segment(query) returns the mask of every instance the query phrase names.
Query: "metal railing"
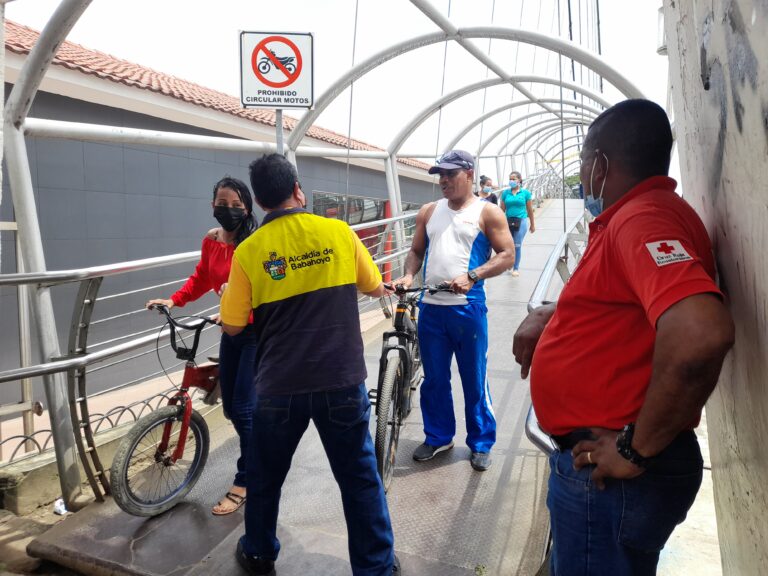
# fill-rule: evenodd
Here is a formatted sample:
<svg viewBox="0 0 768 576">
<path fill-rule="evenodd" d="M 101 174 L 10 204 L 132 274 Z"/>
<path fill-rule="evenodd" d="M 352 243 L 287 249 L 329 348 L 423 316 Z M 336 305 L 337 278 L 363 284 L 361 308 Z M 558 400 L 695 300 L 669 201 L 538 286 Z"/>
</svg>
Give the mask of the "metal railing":
<svg viewBox="0 0 768 576">
<path fill-rule="evenodd" d="M 93 437 L 96 433 L 132 421 L 161 404 L 176 388 L 169 386 L 157 393 L 154 385 L 151 397 L 126 401 L 127 389 L 181 368 L 181 364 L 169 350 L 167 329 L 160 332 L 155 314 L 146 314 L 144 304 L 147 299 L 171 293 L 188 278 L 189 269 L 178 266 L 199 260 L 200 251 L 82 269 L 0 275 L 0 286 L 27 287 L 32 290 L 78 285 L 69 329 L 67 354 L 41 364 L 0 371 L 0 386 L 55 373 L 66 373 L 70 411 L 75 427 L 74 440 L 94 492 L 99 496 L 98 481 L 106 488 Z M 409 243 L 415 224 L 416 211 L 391 218 L 353 226 L 387 279 L 399 276 L 409 246 L 397 241 L 399 237 Z M 49 429 L 36 430 L 26 428 L 19 433 L 0 439 L 0 466 L 36 455 L 60 442 L 73 442 L 72 438 L 59 438 Z M 0 407 L 0 414 L 29 414 L 34 406 L 29 403 L 10 403 Z M 208 328 L 200 347 L 200 356 L 218 346 L 218 332 Z M 218 302 L 213 296 L 206 296 L 198 301 L 202 308 L 191 314 L 209 314 L 215 312 Z M 361 314 L 379 309 L 377 300 L 362 296 L 358 302 Z M 163 369 L 147 372 L 147 356 L 156 353 Z M 156 269 L 151 283 L 146 282 L 147 270 Z M 99 296 L 102 287 L 107 294 Z"/>
<path fill-rule="evenodd" d="M 585 215 L 578 215 L 569 225 L 550 254 L 536 286 L 528 303 L 528 311 L 530 312 L 541 306 L 556 300 L 562 286 L 567 282 L 582 256 L 588 237 L 588 232 L 585 225 Z M 532 404 L 528 412 L 525 425 L 526 437 L 538 448 L 546 454 L 551 454 L 555 448 L 553 441 L 540 427 Z M 560 282 L 553 283 L 556 271 L 559 277 Z"/>
</svg>

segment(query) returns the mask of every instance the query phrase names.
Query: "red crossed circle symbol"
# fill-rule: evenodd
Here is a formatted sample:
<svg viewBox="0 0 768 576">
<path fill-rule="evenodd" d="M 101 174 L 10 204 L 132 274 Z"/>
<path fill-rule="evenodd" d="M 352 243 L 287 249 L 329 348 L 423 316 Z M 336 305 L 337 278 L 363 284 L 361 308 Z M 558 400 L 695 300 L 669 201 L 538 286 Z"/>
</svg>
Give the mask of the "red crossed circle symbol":
<svg viewBox="0 0 768 576">
<path fill-rule="evenodd" d="M 301 53 L 297 46 L 290 39 L 277 35 L 265 38 L 259 42 L 252 52 L 251 64 L 256 77 L 265 84 L 273 88 L 280 88 L 288 86 L 294 82 L 300 75 L 302 68 L 302 60 Z M 292 74 L 267 47 L 268 42 L 275 42 L 285 44 L 295 55 L 296 63 L 294 72 Z M 267 57 L 272 65 L 286 76 L 286 80 L 282 81 L 277 81 L 269 80 L 264 73 L 259 70 L 258 63 L 261 53 Z"/>
</svg>

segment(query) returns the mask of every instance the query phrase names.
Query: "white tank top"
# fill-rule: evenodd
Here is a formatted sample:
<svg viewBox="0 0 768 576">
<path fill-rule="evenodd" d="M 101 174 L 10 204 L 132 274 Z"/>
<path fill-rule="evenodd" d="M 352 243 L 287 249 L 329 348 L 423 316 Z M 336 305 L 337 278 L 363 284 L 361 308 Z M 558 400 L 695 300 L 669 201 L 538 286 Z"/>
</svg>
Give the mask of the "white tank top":
<svg viewBox="0 0 768 576">
<path fill-rule="evenodd" d="M 457 212 L 448 207 L 448 199 L 441 199 L 437 203 L 426 225 L 427 244 L 422 274 L 424 284 L 436 285 L 446 281 L 450 281 L 458 276 L 482 265 L 490 259 L 491 249 L 490 242 L 480 229 L 480 216 L 487 203 L 478 199 Z M 432 295 L 425 292 L 421 300 L 425 303 L 443 305 L 461 305 L 470 302 L 485 302 L 484 281 L 480 280 L 472 288 L 466 296 L 442 291 Z"/>
</svg>

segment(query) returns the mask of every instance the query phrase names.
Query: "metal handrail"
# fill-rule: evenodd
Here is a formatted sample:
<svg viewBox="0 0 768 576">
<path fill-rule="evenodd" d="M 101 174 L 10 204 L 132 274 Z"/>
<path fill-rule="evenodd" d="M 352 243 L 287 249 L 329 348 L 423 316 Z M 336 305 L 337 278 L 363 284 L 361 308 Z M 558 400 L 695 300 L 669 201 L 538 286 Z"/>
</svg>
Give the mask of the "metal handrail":
<svg viewBox="0 0 768 576">
<path fill-rule="evenodd" d="M 59 284 L 115 275 L 141 270 L 198 260 L 200 256 L 200 251 L 193 251 L 178 254 L 155 257 L 80 269 L 53 271 L 38 273 L 16 273 L 0 275 L 0 286 L 15 286 L 23 284 L 33 284 L 43 286 L 51 286 Z M 372 228 L 408 219 L 414 217 L 418 211 L 413 211 L 394 217 L 355 225 L 350 227 L 354 231 Z"/>
<path fill-rule="evenodd" d="M 579 214 L 570 224 L 559 240 L 549 257 L 541 274 L 527 306 L 529 313 L 546 303 L 545 299 L 558 266 L 564 256 L 569 237 L 572 233 L 583 221 L 584 216 Z M 526 437 L 538 448 L 547 455 L 553 453 L 556 448 L 552 438 L 541 429 L 532 403 L 526 416 L 525 429 Z"/>
<path fill-rule="evenodd" d="M 5 285 L 33 284 L 50 286 L 65 283 L 115 275 L 157 267 L 182 263 L 199 259 L 200 251 L 177 254 L 80 269 L 39 273 L 20 273 L 0 275 L 0 286 Z M 35 377 L 87 366 L 93 363 L 107 359 L 138 348 L 152 342 L 157 338 L 157 334 L 151 334 L 112 347 L 73 358 L 42 363 L 37 365 L 8 370 L 0 372 L 0 383 Z M 353 231 L 385 225 L 415 217 L 416 210 L 395 217 L 351 226 Z M 408 248 L 373 260 L 378 265 L 390 262 L 407 254 Z M 165 332 L 159 337 L 164 338 L 168 336 Z"/>
<path fill-rule="evenodd" d="M 170 255 L 130 261 L 114 264 L 78 269 L 37 273 L 17 273 L 0 275 L 0 286 L 27 284 L 34 284 L 42 286 L 51 286 L 59 284 L 115 275 L 136 271 L 192 261 L 199 259 L 201 251 L 193 251 L 174 255 Z"/>
<path fill-rule="evenodd" d="M 562 234 L 555 247 L 550 254 L 529 301 L 527 307 L 528 311 L 530 312 L 543 305 L 559 261 L 564 253 L 565 248 L 568 242 L 568 235 L 583 221 L 583 216 L 580 215 L 569 224 L 566 232 Z"/>
</svg>

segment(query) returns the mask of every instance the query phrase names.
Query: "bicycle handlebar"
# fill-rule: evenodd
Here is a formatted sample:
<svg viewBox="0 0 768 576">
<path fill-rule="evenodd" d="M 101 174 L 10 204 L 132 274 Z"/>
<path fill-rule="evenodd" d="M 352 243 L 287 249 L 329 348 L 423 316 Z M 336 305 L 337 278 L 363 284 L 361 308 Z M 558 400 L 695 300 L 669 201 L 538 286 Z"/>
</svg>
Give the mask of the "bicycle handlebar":
<svg viewBox="0 0 768 576">
<path fill-rule="evenodd" d="M 395 292 L 395 294 L 401 295 L 402 294 L 427 291 L 431 294 L 434 294 L 438 292 L 451 292 L 450 283 L 444 282 L 438 285 L 429 285 L 413 288 L 405 288 L 401 285 L 384 284 L 384 287 Z"/>
<path fill-rule="evenodd" d="M 156 310 L 165 315 L 170 324 L 175 327 L 194 331 L 201 330 L 206 323 L 215 324 L 217 323 L 206 316 L 193 316 L 199 321 L 192 324 L 187 324 L 180 322 L 171 315 L 168 307 L 162 304 L 150 304 L 147 308 L 150 310 Z"/>
<path fill-rule="evenodd" d="M 212 319 L 202 316 L 194 316 L 199 320 L 194 324 L 186 324 L 178 321 L 170 315 L 170 311 L 167 306 L 160 304 L 152 304 L 148 306 L 148 310 L 157 310 L 161 313 L 166 316 L 168 322 L 171 326 L 170 334 L 171 346 L 179 359 L 189 361 L 194 361 L 196 354 L 202 330 L 206 324 L 217 324 Z M 176 329 L 179 328 L 189 330 L 194 332 L 194 339 L 192 347 L 190 348 L 176 344 Z"/>
</svg>

